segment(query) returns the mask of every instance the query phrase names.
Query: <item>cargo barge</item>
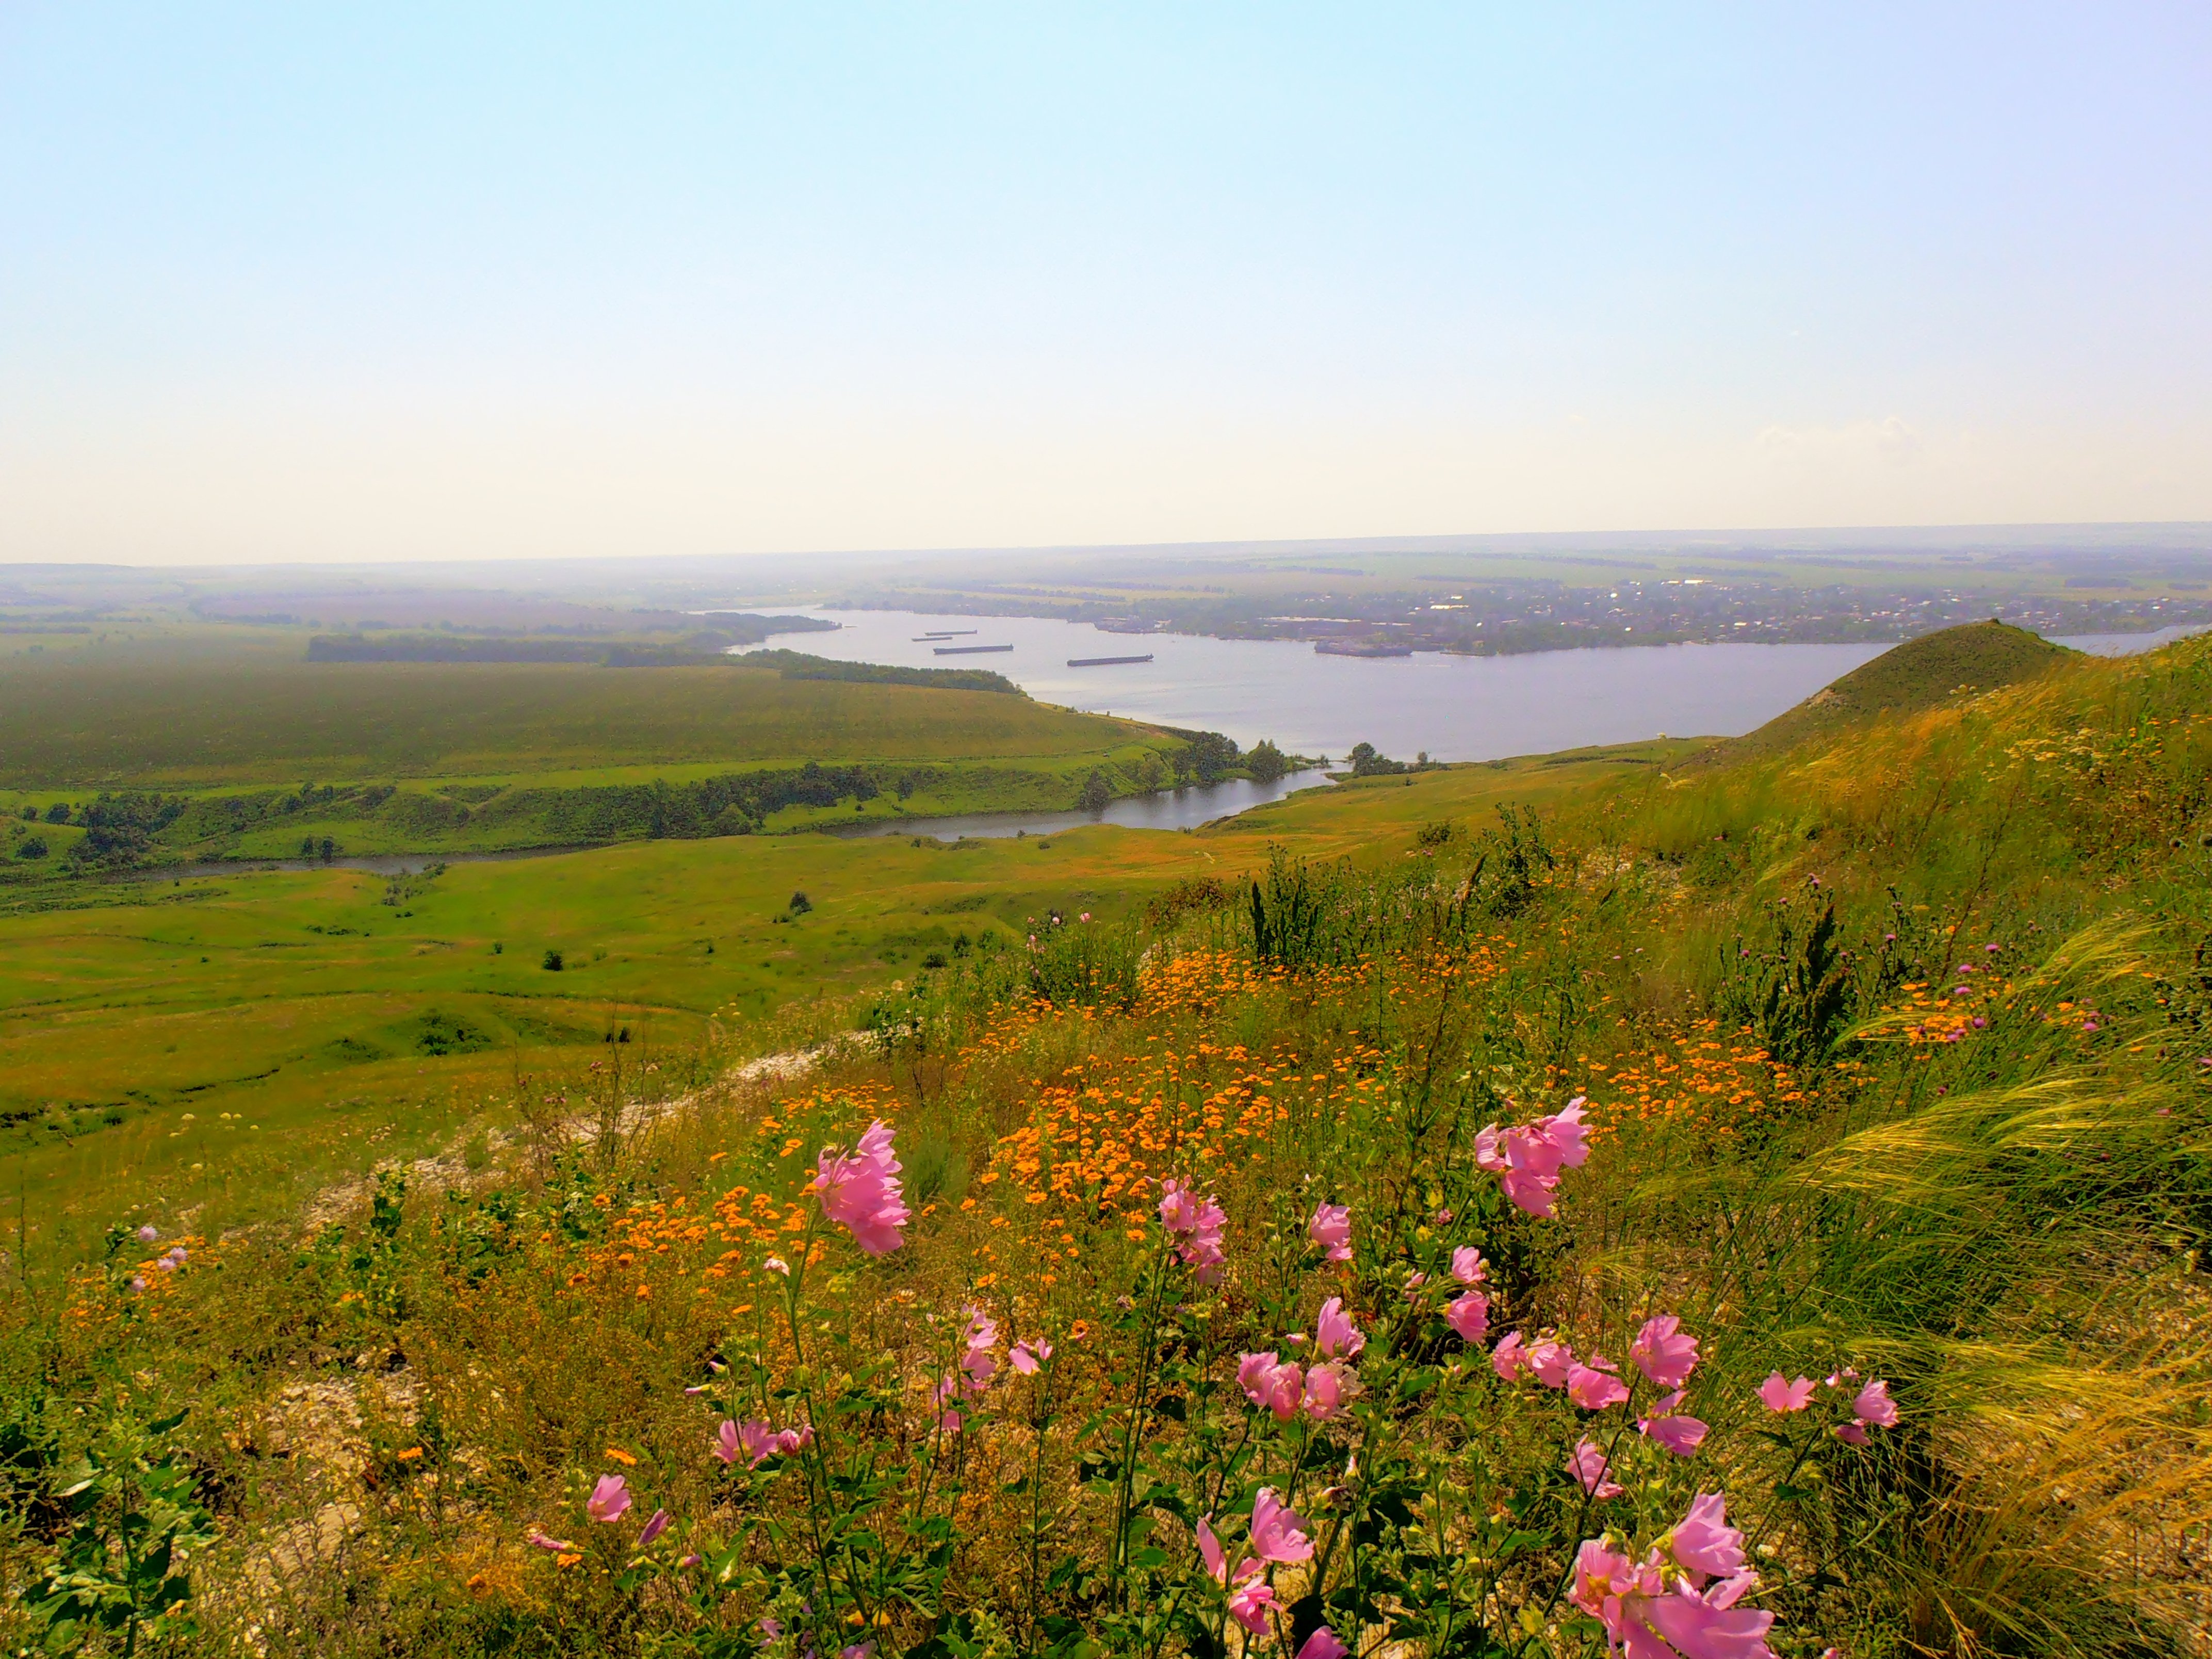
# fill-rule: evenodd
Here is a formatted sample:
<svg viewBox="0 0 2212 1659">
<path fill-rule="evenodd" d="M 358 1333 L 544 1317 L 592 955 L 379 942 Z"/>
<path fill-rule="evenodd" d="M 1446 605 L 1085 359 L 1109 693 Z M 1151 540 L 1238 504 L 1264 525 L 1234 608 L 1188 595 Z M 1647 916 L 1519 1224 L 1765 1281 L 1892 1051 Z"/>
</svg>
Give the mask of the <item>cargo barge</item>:
<svg viewBox="0 0 2212 1659">
<path fill-rule="evenodd" d="M 1153 653 L 1139 654 L 1103 656 L 1066 659 L 1066 666 L 1073 668 L 1151 663 L 1155 659 Z"/>
<path fill-rule="evenodd" d="M 935 647 L 933 654 L 940 656 L 949 655 L 1011 653 L 1014 647 L 1011 644 Z"/>
</svg>

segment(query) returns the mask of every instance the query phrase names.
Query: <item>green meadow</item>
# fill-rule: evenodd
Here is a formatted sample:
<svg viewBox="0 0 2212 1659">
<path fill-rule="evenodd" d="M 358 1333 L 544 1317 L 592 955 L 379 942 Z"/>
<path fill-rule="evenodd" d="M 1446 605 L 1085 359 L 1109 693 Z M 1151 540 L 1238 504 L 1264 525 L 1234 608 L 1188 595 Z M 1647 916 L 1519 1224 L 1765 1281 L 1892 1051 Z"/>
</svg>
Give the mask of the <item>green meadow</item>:
<svg viewBox="0 0 2212 1659">
<path fill-rule="evenodd" d="M 88 1246 L 124 1188 L 242 1221 L 278 1211 L 377 1158 L 439 1151 L 473 1120 L 493 1128 L 512 1121 L 526 1091 L 580 1088 L 625 1029 L 624 1060 L 686 1075 L 698 1065 L 805 1039 L 869 993 L 957 960 L 988 934 L 1022 939 L 1051 910 L 1122 921 L 1178 883 L 1240 878 L 1282 847 L 1310 857 L 1401 861 L 1424 824 L 1486 819 L 1498 803 L 1540 804 L 1609 777 L 1650 777 L 1693 745 L 1678 742 L 1374 779 L 1313 790 L 1189 834 L 1094 826 L 1049 836 L 962 841 L 799 836 L 651 841 L 575 853 L 450 864 L 437 876 L 398 880 L 343 868 L 103 883 L 91 902 L 0 917 L 0 1142 L 46 1260 L 58 1265 Z"/>
</svg>

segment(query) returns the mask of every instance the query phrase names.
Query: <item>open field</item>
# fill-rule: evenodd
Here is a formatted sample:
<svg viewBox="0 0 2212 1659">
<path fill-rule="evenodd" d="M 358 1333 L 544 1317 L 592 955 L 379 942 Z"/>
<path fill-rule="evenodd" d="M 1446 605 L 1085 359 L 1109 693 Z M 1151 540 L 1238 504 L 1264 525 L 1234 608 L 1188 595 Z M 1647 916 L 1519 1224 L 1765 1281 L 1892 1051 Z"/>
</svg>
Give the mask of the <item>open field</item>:
<svg viewBox="0 0 2212 1659">
<path fill-rule="evenodd" d="M 2066 659 L 2007 685 L 1978 629 L 1892 662 L 1870 707 L 1791 749 L 1731 762 L 1686 742 L 1361 781 L 1187 836 L 1103 830 L 962 847 L 752 836 L 465 866 L 395 890 L 339 871 L 156 886 L 141 903 L 0 919 L 5 1076 L 79 1094 L 11 1129 L 20 1226 L 0 1363 L 24 1491 L 45 1495 L 86 1445 L 177 1458 L 164 1525 L 189 1530 L 193 1654 L 736 1654 L 1297 1656 L 1323 1624 L 1360 1656 L 1592 1659 L 1624 1630 L 1687 1656 L 2122 1659 L 2212 1651 L 2201 1530 L 2212 1518 L 2212 1317 L 2203 1294 L 2212 909 L 2212 641 L 2121 662 Z M 0 1565 L 23 1585 L 133 1513 L 110 1489 L 0 1536 Z M 815 1153 L 880 1121 L 895 1140 L 903 1198 Z M 866 1031 L 793 1079 L 742 1079 L 732 1063 L 861 1023 Z M 329 1182 L 441 1149 L 445 1163 L 303 1212 Z M 55 1602 L 8 1604 L 27 1643 Z M 1921 680 L 1956 672 L 1973 690 L 1923 701 Z"/>
<path fill-rule="evenodd" d="M 619 766 L 979 760 L 1058 762 L 1135 742 L 1140 729 L 999 694 L 782 679 L 773 672 L 733 667 L 622 670 L 569 664 L 321 664 L 276 660 L 183 666 L 118 654 L 0 661 L 0 700 L 9 708 L 10 738 L 0 763 L 0 785 L 14 787 L 184 787 L 211 785 L 519 775 Z"/>
<path fill-rule="evenodd" d="M 379 876 L 342 870 L 138 881 L 101 889 L 100 904 L 0 917 L 0 1137 L 33 1189 L 58 1197 L 34 1206 L 58 1255 L 82 1247 L 123 1187 L 184 1193 L 214 1188 L 239 1216 L 280 1211 L 371 1151 L 422 1150 L 449 1136 L 471 1098 L 501 1096 L 495 1122 L 511 1118 L 514 1073 L 562 1073 L 596 1057 L 606 1031 L 630 1026 L 641 1052 L 696 1051 L 714 1025 L 721 1043 L 756 1049 L 791 1005 L 843 1003 L 981 939 L 1024 938 L 1049 910 L 1121 921 L 1173 884 L 1207 877 L 1233 882 L 1283 846 L 1309 857 L 1401 860 L 1423 823 L 1486 817 L 1498 802 L 1540 803 L 1691 749 L 1679 742 L 1362 781 L 1312 792 L 1186 836 L 1099 826 L 1046 837 L 955 842 L 812 836 L 656 841 L 576 854 L 452 866 L 434 880 L 395 887 Z M 198 1125 L 249 1123 L 285 1155 L 193 1173 L 203 1139 L 177 1132 L 187 1111 Z M 542 967 L 547 950 L 562 951 L 561 973 Z M 788 902 L 802 891 L 812 908 L 794 915 Z"/>
</svg>

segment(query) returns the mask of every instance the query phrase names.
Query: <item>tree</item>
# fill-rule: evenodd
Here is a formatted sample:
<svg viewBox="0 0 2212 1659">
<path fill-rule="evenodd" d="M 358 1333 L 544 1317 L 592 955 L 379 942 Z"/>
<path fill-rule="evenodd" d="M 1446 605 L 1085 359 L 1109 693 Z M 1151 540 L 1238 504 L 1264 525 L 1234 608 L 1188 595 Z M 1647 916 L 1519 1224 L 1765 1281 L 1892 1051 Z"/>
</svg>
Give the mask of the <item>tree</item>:
<svg viewBox="0 0 2212 1659">
<path fill-rule="evenodd" d="M 48 847 L 43 837 L 33 836 L 23 842 L 16 849 L 15 857 L 23 860 L 35 860 L 46 858 L 48 853 Z"/>
<path fill-rule="evenodd" d="M 1246 753 L 1246 766 L 1253 779 L 1264 784 L 1278 781 L 1291 769 L 1290 761 L 1272 739 L 1264 739 Z"/>
<path fill-rule="evenodd" d="M 69 823 L 71 817 L 71 807 L 67 802 L 56 802 L 50 806 L 46 814 L 46 819 L 49 823 L 62 824 Z"/>
<path fill-rule="evenodd" d="M 1112 789 L 1101 770 L 1093 769 L 1083 787 L 1079 795 L 1078 805 L 1084 811 L 1095 813 L 1103 811 L 1112 799 Z"/>
</svg>

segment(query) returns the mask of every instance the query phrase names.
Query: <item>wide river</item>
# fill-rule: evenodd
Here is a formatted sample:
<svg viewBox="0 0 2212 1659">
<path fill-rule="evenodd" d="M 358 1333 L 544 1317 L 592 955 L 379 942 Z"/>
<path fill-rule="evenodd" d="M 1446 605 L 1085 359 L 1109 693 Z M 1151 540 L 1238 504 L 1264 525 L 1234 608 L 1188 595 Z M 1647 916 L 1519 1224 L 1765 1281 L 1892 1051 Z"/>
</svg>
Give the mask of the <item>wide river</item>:
<svg viewBox="0 0 2212 1659">
<path fill-rule="evenodd" d="M 811 612 L 841 623 L 839 632 L 779 635 L 769 644 L 840 659 L 928 667 L 976 667 L 1000 672 L 1038 700 L 1179 726 L 1223 732 L 1244 746 L 1270 738 L 1286 751 L 1340 759 L 1361 740 L 1395 757 L 1474 761 L 1673 735 L 1735 736 L 1756 727 L 1889 647 L 1886 645 L 1693 645 L 1573 650 L 1485 658 L 1424 653 L 1401 659 L 1322 655 L 1309 642 L 1230 640 L 1183 635 L 1121 635 L 1054 619 L 822 610 Z M 2106 635 L 2066 641 L 2090 650 L 2140 649 L 2172 636 L 2167 634 Z M 1152 662 L 1071 669 L 1068 659 L 1146 653 Z M 1012 646 L 990 654 L 938 656 L 939 647 Z M 922 640 L 929 632 L 953 633 L 951 639 Z"/>
</svg>

